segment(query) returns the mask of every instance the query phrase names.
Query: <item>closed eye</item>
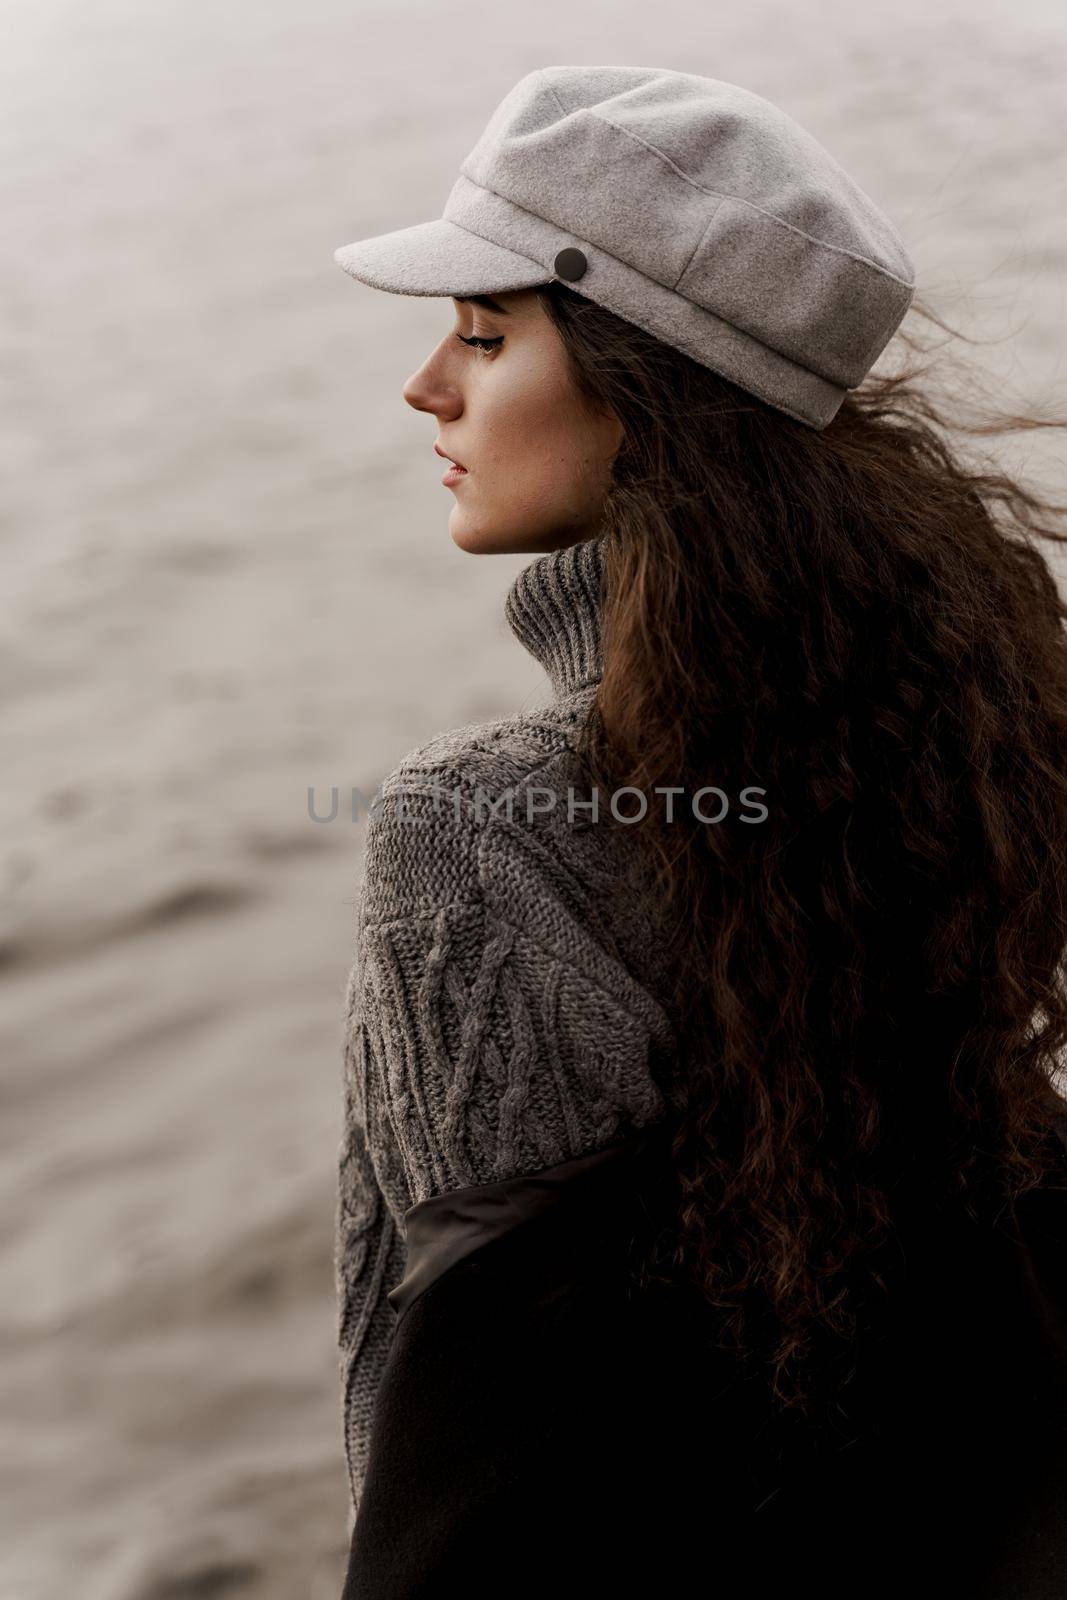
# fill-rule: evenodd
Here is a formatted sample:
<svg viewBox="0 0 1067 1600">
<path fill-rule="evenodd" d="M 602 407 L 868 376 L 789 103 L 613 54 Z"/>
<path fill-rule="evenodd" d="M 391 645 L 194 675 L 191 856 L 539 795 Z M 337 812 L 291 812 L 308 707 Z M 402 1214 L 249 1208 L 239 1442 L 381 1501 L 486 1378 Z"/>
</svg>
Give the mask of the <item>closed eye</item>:
<svg viewBox="0 0 1067 1600">
<path fill-rule="evenodd" d="M 498 336 L 491 338 L 473 336 L 467 337 L 457 332 L 455 336 L 465 344 L 483 350 L 488 350 L 503 344 L 505 336 Z"/>
</svg>

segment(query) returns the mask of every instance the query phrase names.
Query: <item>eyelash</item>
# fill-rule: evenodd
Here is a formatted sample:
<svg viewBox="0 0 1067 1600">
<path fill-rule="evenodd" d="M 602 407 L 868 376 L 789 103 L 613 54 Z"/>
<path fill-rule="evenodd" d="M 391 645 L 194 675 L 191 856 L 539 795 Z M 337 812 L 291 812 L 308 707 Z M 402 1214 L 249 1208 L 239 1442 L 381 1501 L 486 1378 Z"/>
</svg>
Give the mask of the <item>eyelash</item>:
<svg viewBox="0 0 1067 1600">
<path fill-rule="evenodd" d="M 482 354 L 504 343 L 504 336 L 497 336 L 493 338 L 467 337 L 462 335 L 457 332 L 455 336 L 466 345 L 476 347 Z"/>
</svg>

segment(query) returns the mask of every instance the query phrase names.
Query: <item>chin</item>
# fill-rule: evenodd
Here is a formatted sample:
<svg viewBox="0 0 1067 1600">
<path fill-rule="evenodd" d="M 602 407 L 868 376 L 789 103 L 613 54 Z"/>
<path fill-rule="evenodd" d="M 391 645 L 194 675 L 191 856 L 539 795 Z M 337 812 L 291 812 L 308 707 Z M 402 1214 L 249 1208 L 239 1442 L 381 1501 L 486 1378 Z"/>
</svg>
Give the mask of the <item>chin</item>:
<svg viewBox="0 0 1067 1600">
<path fill-rule="evenodd" d="M 450 534 L 453 542 L 459 549 L 472 554 L 506 553 L 510 547 L 507 540 L 489 531 L 484 531 L 467 527 L 460 523 L 458 527 L 450 525 Z"/>
<path fill-rule="evenodd" d="M 546 549 L 551 546 L 541 543 L 531 543 L 528 536 L 468 526 L 463 519 L 452 519 L 449 529 L 453 544 L 469 554 L 513 554 Z"/>
<path fill-rule="evenodd" d="M 590 536 L 593 530 L 550 526 L 517 531 L 501 531 L 469 525 L 461 514 L 457 517 L 454 513 L 449 522 L 449 531 L 453 542 L 457 547 L 470 554 L 535 554 L 545 553 L 577 543 Z"/>
</svg>

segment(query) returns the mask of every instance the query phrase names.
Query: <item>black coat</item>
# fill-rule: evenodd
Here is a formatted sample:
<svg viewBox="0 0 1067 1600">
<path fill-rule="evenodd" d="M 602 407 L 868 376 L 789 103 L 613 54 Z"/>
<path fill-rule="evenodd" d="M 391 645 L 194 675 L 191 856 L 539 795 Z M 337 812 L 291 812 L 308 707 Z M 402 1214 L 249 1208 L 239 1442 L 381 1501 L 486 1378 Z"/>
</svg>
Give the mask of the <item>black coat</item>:
<svg viewBox="0 0 1067 1600">
<path fill-rule="evenodd" d="M 653 1132 L 531 1176 L 432 1197 L 407 1212 L 408 1272 L 389 1297 L 398 1316 L 374 1414 L 368 1472 L 353 1533 L 343 1600 L 420 1600 L 424 1597 L 619 1596 L 780 1597 L 805 1589 L 823 1600 L 884 1600 L 930 1595 L 942 1600 L 1067 1600 L 1067 1191 L 1033 1190 L 993 1224 L 977 1225 L 960 1210 L 923 1216 L 906 1239 L 907 1277 L 892 1326 L 865 1351 L 844 1428 L 822 1442 L 771 1414 L 763 1386 L 739 1382 L 728 1355 L 715 1348 L 709 1309 L 686 1290 L 631 1293 L 631 1250 L 655 1213 L 662 1135 Z M 1067 1118 L 1056 1143 L 1067 1184 Z"/>
</svg>

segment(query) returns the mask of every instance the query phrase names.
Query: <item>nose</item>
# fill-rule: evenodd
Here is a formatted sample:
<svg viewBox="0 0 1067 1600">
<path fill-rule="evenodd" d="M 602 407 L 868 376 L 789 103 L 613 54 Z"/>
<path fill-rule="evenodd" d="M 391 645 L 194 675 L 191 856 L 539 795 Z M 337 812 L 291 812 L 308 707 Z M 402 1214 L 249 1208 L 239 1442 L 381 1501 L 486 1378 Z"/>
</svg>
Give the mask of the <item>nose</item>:
<svg viewBox="0 0 1067 1600">
<path fill-rule="evenodd" d="M 454 385 L 447 381 L 440 359 L 444 340 L 417 370 L 406 381 L 402 388 L 403 399 L 414 409 L 431 413 L 441 420 L 454 418 L 462 408 L 462 401 Z"/>
</svg>

